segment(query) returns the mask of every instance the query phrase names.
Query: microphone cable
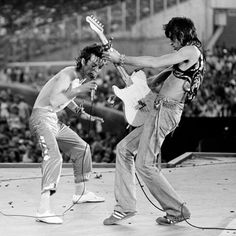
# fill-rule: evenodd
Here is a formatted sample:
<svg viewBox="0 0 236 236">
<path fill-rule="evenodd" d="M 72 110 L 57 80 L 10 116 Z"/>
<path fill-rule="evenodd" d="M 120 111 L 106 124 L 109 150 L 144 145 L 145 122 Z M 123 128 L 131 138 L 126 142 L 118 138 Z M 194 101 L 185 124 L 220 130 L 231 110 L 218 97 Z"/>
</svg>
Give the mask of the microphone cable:
<svg viewBox="0 0 236 236">
<path fill-rule="evenodd" d="M 83 155 L 82 162 L 82 173 L 83 181 L 84 185 L 82 193 L 80 196 L 80 197 L 76 202 L 71 204 L 63 213 L 63 216 L 77 204 L 83 195 L 85 191 L 86 187 L 86 184 L 84 180 L 84 171 L 83 173 L 84 161 L 85 155 L 88 147 L 88 143 L 86 141 L 86 144 Z M 92 112 L 94 104 L 94 94 L 92 94 L 96 91 L 94 90 L 92 90 L 91 93 L 91 104 L 89 112 L 90 118 L 89 117 L 88 133 L 88 137 L 89 135 L 91 130 L 92 118 Z M 92 160 L 92 157 L 91 158 Z"/>
</svg>

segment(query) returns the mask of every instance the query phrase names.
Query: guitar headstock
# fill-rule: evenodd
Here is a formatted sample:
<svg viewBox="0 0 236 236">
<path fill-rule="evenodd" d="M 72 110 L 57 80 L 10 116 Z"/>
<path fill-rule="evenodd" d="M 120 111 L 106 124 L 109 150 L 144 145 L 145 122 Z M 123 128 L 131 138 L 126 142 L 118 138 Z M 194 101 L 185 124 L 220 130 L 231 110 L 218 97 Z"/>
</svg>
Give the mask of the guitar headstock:
<svg viewBox="0 0 236 236">
<path fill-rule="evenodd" d="M 86 20 L 90 25 L 91 28 L 98 34 L 100 34 L 104 32 L 104 25 L 92 15 L 91 16 L 87 16 L 86 19 Z"/>
</svg>

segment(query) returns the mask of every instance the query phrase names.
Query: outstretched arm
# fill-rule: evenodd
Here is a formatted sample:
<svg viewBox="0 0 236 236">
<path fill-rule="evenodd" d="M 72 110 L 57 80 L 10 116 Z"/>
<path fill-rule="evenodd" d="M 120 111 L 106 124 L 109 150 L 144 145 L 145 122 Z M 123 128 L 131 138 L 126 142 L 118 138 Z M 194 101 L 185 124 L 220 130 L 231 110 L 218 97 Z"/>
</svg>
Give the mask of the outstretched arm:
<svg viewBox="0 0 236 236">
<path fill-rule="evenodd" d="M 118 51 L 114 50 L 108 52 L 104 52 L 104 56 L 109 60 L 113 62 L 121 65 L 124 64 L 140 67 L 158 68 L 160 67 L 169 66 L 190 60 L 193 56 L 193 48 L 190 46 L 186 46 L 177 51 L 173 53 L 163 55 L 158 57 L 150 56 L 140 56 L 136 57 L 124 55 L 125 54 L 120 54 Z"/>
</svg>

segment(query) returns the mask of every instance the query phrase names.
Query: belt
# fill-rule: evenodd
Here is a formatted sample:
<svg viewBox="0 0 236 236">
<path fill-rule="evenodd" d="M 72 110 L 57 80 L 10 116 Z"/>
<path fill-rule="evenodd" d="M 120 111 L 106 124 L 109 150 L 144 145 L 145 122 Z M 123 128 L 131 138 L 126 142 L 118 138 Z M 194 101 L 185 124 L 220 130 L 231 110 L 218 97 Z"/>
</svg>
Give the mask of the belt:
<svg viewBox="0 0 236 236">
<path fill-rule="evenodd" d="M 184 107 L 184 103 L 181 103 L 177 101 L 172 100 L 168 100 L 168 98 L 157 97 L 155 101 L 154 102 L 154 109 L 156 109 L 161 105 L 167 108 L 173 109 L 178 108 L 182 108 Z"/>
</svg>

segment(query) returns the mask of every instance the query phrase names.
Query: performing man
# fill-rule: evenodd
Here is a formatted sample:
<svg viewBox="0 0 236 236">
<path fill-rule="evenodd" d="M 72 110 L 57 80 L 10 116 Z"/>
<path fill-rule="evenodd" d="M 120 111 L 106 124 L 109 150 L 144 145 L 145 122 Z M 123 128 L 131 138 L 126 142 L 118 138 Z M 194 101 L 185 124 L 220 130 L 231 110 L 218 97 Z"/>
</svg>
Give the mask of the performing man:
<svg viewBox="0 0 236 236">
<path fill-rule="evenodd" d="M 91 116 L 85 112 L 83 108 L 74 101 L 76 97 L 83 97 L 97 88 L 95 80 L 102 67 L 104 66 L 105 61 L 102 54 L 104 48 L 100 45 L 94 44 L 83 49 L 76 60 L 76 66 L 70 66 L 63 69 L 49 80 L 44 86 L 40 92 L 35 102 L 31 116 L 29 121 L 32 134 L 36 136 L 42 151 L 43 160 L 42 168 L 41 197 L 39 207 L 37 211 L 37 220 L 43 222 L 54 224 L 60 224 L 64 222 L 60 217 L 56 216 L 52 211 L 50 203 L 51 195 L 56 192 L 61 173 L 62 163 L 62 157 L 60 150 L 71 157 L 74 175 L 75 189 L 75 193 L 72 198 L 73 203 L 92 202 L 103 202 L 105 198 L 97 196 L 92 192 L 88 191 L 85 187 L 85 181 L 88 181 L 91 172 L 92 166 L 91 154 L 89 145 L 70 128 L 58 120 L 57 113 L 66 107 L 86 119 L 93 121 L 98 121 L 103 122 L 102 118 Z"/>
<path fill-rule="evenodd" d="M 136 209 L 135 169 L 139 175 L 140 175 L 155 199 L 159 202 L 166 214 L 165 216 L 157 218 L 156 223 L 164 225 L 171 225 L 182 221 L 190 217 L 190 212 L 184 203 L 164 176 L 161 170 L 156 167 L 157 158 L 160 153 L 161 147 L 165 137 L 177 127 L 180 121 L 185 102 L 190 101 L 194 98 L 201 83 L 203 78 L 204 66 L 204 60 L 201 42 L 198 38 L 194 24 L 190 19 L 183 17 L 173 17 L 164 27 L 166 37 L 170 39 L 171 45 L 174 48 L 175 52 L 158 57 L 148 56 L 143 56 L 135 57 L 123 55 L 115 50 L 111 50 L 104 53 L 107 59 L 122 66 L 123 64 L 131 65 L 143 68 L 147 67 L 151 68 L 170 67 L 158 75 L 151 81 L 147 81 L 151 88 L 156 87 L 160 88 L 153 105 L 143 125 L 135 129 L 124 138 L 117 146 L 115 181 L 115 197 L 116 203 L 113 214 L 103 221 L 105 225 L 111 225 L 135 215 Z"/>
</svg>

